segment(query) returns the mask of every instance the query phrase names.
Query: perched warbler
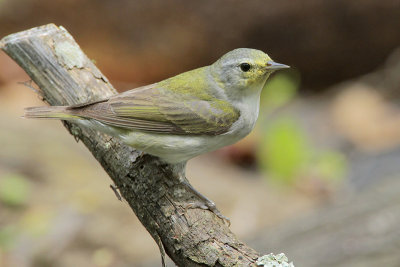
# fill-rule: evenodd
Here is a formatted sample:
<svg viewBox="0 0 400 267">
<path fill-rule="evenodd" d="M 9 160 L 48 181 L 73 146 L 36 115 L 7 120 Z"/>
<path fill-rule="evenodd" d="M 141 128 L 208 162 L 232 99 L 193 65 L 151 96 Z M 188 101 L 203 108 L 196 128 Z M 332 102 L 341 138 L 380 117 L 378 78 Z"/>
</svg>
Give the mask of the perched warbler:
<svg viewBox="0 0 400 267">
<path fill-rule="evenodd" d="M 108 134 L 117 137 L 125 143 L 137 149 L 159 157 L 169 163 L 185 165 L 186 161 L 198 155 L 235 143 L 250 133 L 254 126 L 259 112 L 260 93 L 267 79 L 273 71 L 290 67 L 274 62 L 266 53 L 254 49 L 240 48 L 229 52 L 211 65 L 186 72 L 160 82 L 130 90 L 103 100 L 74 106 L 35 107 L 26 109 L 25 118 L 46 118 L 66 120 L 72 121 Z M 208 200 L 200 194 L 203 199 Z"/>
<path fill-rule="evenodd" d="M 250 133 L 254 126 L 259 112 L 259 102 L 261 90 L 270 74 L 275 71 L 289 66 L 276 63 L 264 52 L 253 49 L 240 48 L 229 52 L 211 65 L 186 72 L 160 82 L 130 90 L 103 100 L 75 106 L 59 106 L 26 108 L 25 118 L 47 118 L 73 121 L 98 130 L 119 138 L 125 143 L 140 150 L 159 157 L 170 163 L 184 162 L 196 156 L 236 142 Z"/>
</svg>

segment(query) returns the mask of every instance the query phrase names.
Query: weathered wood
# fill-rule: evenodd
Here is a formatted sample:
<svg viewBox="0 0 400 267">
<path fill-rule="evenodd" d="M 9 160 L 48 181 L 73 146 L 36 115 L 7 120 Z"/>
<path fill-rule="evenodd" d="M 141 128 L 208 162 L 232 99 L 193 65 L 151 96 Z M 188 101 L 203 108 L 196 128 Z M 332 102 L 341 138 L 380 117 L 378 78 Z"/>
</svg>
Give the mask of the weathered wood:
<svg viewBox="0 0 400 267">
<path fill-rule="evenodd" d="M 257 259 L 258 253 L 238 240 L 221 219 L 208 210 L 196 209 L 182 209 L 183 204 L 198 199 L 194 195 L 179 183 L 173 166 L 161 162 L 158 158 L 147 155 L 141 156 L 139 152 L 106 135 L 68 122 L 63 122 L 69 132 L 84 143 L 108 174 L 139 219 L 162 249 L 163 246 L 166 252 L 178 266 L 252 266 Z M 44 100 L 52 105 L 69 105 L 102 99 L 117 92 L 104 76 L 80 49 L 71 36 L 66 30 L 53 24 L 47 25 L 7 36 L 0 41 L 0 47 L 23 68 L 39 87 Z"/>
</svg>

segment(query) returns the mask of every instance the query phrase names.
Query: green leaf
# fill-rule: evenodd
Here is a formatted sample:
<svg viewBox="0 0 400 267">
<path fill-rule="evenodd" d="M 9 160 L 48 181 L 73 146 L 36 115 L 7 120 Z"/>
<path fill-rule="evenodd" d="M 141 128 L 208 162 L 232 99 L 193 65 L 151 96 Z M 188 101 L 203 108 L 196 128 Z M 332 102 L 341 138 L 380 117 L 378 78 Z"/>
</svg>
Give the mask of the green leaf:
<svg viewBox="0 0 400 267">
<path fill-rule="evenodd" d="M 345 157 L 342 153 L 335 151 L 325 151 L 318 154 L 313 165 L 313 166 L 318 173 L 318 176 L 323 179 L 328 180 L 331 182 L 340 182 L 345 176 L 347 168 L 347 162 Z"/>
<path fill-rule="evenodd" d="M 263 137 L 260 147 L 258 157 L 262 168 L 267 170 L 274 177 L 290 183 L 295 176 L 296 176 L 309 160 L 312 153 L 311 148 L 308 143 L 305 135 L 299 125 L 294 120 L 287 118 L 282 118 L 272 123 L 268 128 L 266 133 Z"/>
<path fill-rule="evenodd" d="M 12 206 L 21 206 L 26 204 L 27 199 L 29 192 L 29 184 L 27 180 L 22 176 L 18 174 L 14 173 L 9 173 L 0 177 L 0 201 L 7 205 Z"/>
<path fill-rule="evenodd" d="M 300 74 L 294 70 L 289 71 L 279 72 L 268 79 L 267 83 L 263 89 L 261 96 L 261 105 L 266 108 L 273 109 L 277 108 L 285 104 L 294 98 L 299 87 L 300 83 Z"/>
<path fill-rule="evenodd" d="M 14 244 L 17 234 L 17 230 L 15 226 L 13 225 L 5 225 L 7 226 L 2 226 L 0 229 L 0 248 L 5 249 L 3 250 L 8 250 L 12 248 Z"/>
</svg>

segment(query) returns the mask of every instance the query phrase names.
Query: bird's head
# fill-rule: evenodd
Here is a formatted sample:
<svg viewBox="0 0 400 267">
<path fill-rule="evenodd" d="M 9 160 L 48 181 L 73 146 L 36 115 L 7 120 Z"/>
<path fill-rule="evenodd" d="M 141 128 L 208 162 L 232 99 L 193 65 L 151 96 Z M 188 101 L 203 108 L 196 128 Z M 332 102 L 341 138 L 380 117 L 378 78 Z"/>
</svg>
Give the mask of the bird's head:
<svg viewBox="0 0 400 267">
<path fill-rule="evenodd" d="M 259 50 L 244 48 L 240 48 L 229 52 L 224 55 L 210 67 L 213 77 L 220 87 L 224 89 L 227 94 L 239 97 L 248 94 L 252 94 L 261 90 L 270 74 L 277 70 L 289 68 L 287 65 L 276 63 L 265 53 Z"/>
</svg>

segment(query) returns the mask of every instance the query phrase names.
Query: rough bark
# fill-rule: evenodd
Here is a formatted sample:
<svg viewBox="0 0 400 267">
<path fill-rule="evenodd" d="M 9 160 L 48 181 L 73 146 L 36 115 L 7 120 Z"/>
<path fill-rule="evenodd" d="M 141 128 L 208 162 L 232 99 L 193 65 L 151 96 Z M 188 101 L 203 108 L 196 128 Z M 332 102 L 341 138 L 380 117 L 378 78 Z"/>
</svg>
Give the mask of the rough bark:
<svg viewBox="0 0 400 267">
<path fill-rule="evenodd" d="M 157 158 L 149 155 L 140 156 L 139 152 L 130 147 L 124 145 L 117 140 L 101 133 L 67 122 L 63 122 L 67 129 L 77 140 L 81 140 L 92 153 L 112 179 L 123 197 L 128 203 L 139 219 L 163 251 L 164 247 L 166 252 L 178 266 L 252 266 L 257 259 L 258 253 L 238 240 L 225 223 L 208 210 L 196 209 L 183 209 L 184 204 L 197 199 L 195 195 L 180 184 L 173 166 L 164 163 Z M 24 69 L 32 79 L 40 88 L 39 92 L 45 101 L 52 105 L 70 105 L 102 99 L 117 92 L 104 76 L 80 49 L 66 29 L 50 24 L 7 36 L 0 41 L 0 47 Z"/>
</svg>

